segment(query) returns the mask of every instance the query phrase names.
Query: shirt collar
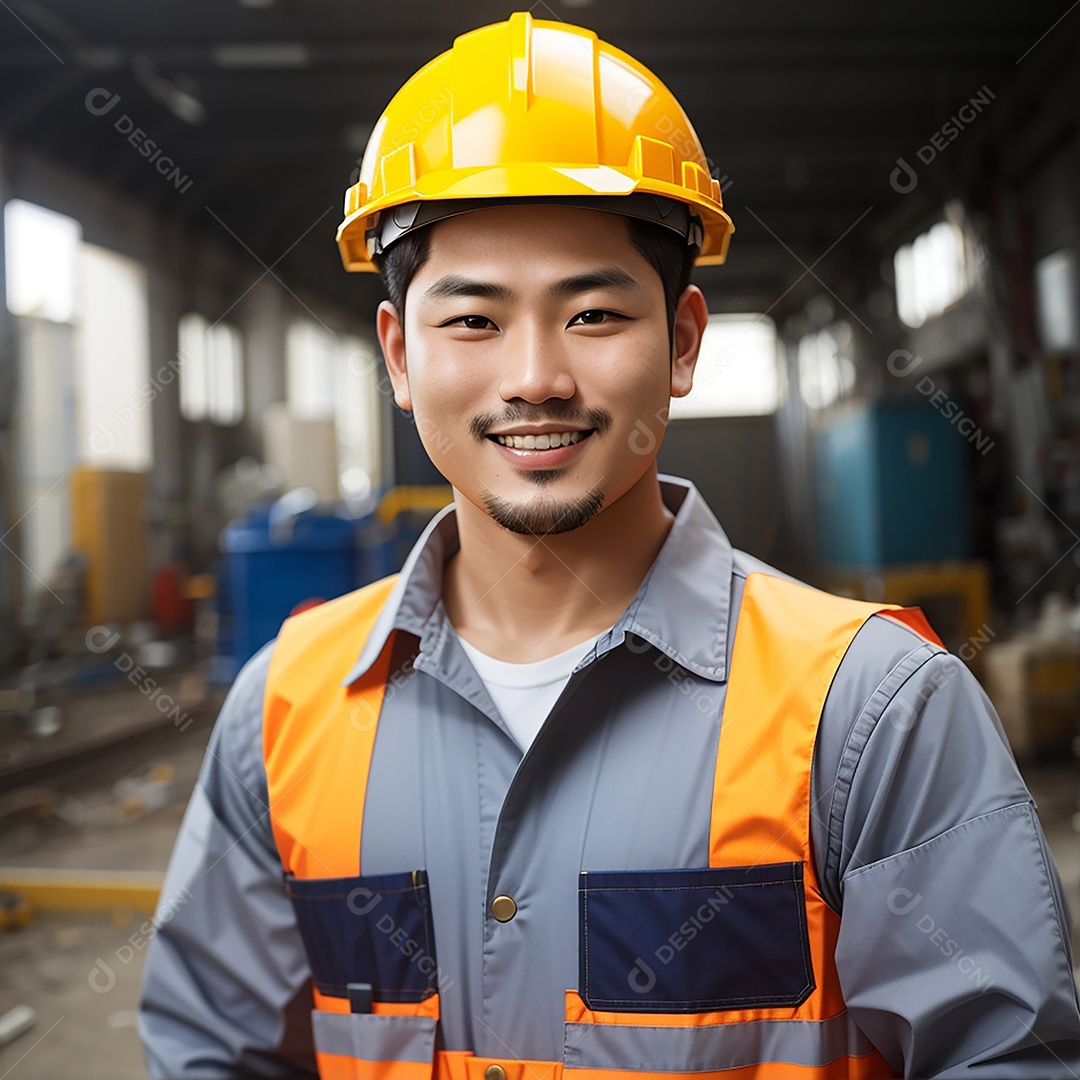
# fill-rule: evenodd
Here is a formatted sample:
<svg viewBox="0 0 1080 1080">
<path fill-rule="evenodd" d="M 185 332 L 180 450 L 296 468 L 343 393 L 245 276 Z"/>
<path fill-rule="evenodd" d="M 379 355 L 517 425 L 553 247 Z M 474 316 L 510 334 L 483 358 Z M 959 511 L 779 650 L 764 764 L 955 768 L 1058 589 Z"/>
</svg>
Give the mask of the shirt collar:
<svg viewBox="0 0 1080 1080">
<path fill-rule="evenodd" d="M 611 631 L 597 646 L 597 656 L 620 644 L 629 632 L 644 639 L 682 666 L 703 677 L 720 682 L 725 682 L 733 558 L 730 541 L 693 483 L 681 478 L 659 473 L 662 501 L 676 516 L 665 542 L 636 594 Z M 439 628 L 435 614 L 441 603 L 442 567 L 459 546 L 454 503 L 436 513 L 412 549 L 354 665 L 340 685 L 347 686 L 365 674 L 377 658 L 392 630 L 406 630 L 421 639 Z"/>
</svg>

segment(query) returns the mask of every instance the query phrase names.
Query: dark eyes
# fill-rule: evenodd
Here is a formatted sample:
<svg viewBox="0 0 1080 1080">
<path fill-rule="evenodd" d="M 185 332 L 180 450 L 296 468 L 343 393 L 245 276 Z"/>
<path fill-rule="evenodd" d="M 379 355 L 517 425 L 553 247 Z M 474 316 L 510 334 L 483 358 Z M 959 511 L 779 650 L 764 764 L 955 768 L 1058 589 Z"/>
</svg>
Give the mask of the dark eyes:
<svg viewBox="0 0 1080 1080">
<path fill-rule="evenodd" d="M 589 326 L 601 325 L 616 319 L 621 319 L 625 317 L 603 309 L 590 309 L 579 313 L 570 320 L 567 327 L 576 325 Z M 442 325 L 443 327 L 458 326 L 469 330 L 482 331 L 498 328 L 488 317 L 477 315 L 467 315 L 450 320 Z"/>
<path fill-rule="evenodd" d="M 581 312 L 572 319 L 568 325 L 599 325 L 614 318 L 620 318 L 615 313 L 600 309 L 592 309 Z"/>
<path fill-rule="evenodd" d="M 454 320 L 444 325 L 455 325 L 459 324 L 467 329 L 474 330 L 486 330 L 495 326 L 487 317 L 475 315 L 470 315 Z"/>
</svg>

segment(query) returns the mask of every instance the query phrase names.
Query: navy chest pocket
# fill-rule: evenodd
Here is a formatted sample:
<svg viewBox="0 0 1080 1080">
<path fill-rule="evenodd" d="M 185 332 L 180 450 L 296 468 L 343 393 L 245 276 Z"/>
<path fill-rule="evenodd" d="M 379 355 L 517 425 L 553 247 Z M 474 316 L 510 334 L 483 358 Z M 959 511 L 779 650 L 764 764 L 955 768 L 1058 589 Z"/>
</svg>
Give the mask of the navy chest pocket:
<svg viewBox="0 0 1080 1080">
<path fill-rule="evenodd" d="M 437 965 L 428 879 L 425 869 L 409 872 L 328 879 L 286 878 L 286 890 L 291 900 L 317 989 L 327 996 L 348 997 L 348 983 L 370 983 L 373 1000 L 388 1002 L 420 1002 L 437 991 Z"/>
<path fill-rule="evenodd" d="M 579 880 L 579 993 L 589 1009 L 631 1012 L 690 1012 L 799 1005 L 815 988 L 808 944 L 801 862 L 740 867 L 679 870 L 581 872 Z"/>
</svg>

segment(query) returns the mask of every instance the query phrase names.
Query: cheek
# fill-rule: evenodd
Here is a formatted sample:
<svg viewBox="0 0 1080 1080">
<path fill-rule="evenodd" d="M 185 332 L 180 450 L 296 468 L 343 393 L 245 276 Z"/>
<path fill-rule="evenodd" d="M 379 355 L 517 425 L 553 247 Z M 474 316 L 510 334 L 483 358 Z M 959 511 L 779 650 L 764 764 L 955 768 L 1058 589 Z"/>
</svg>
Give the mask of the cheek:
<svg viewBox="0 0 1080 1080">
<path fill-rule="evenodd" d="M 421 339 L 410 339 L 408 357 L 410 388 L 415 407 L 420 413 L 433 416 L 449 417 L 453 415 L 479 411 L 479 402 L 486 399 L 486 392 L 481 371 L 475 363 L 468 363 L 446 348 L 433 348 Z"/>
<path fill-rule="evenodd" d="M 579 384 L 584 401 L 612 411 L 617 424 L 627 424 L 632 427 L 635 419 L 645 411 L 651 415 L 660 404 L 666 403 L 670 395 L 670 374 L 665 342 L 658 343 L 652 334 L 622 336 L 612 339 L 610 346 L 597 351 L 585 368 L 589 373 Z"/>
</svg>

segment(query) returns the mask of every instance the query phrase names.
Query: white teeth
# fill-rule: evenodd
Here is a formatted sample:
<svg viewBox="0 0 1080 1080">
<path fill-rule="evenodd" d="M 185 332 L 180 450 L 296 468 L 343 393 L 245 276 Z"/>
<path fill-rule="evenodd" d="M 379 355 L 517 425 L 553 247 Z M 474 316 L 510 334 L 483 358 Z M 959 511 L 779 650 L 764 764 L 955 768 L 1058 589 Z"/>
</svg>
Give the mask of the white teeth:
<svg viewBox="0 0 1080 1080">
<path fill-rule="evenodd" d="M 513 435 L 495 435 L 496 440 L 502 445 L 518 449 L 529 449 L 544 450 L 572 444 L 579 442 L 588 433 L 580 431 L 521 436 Z"/>
</svg>

